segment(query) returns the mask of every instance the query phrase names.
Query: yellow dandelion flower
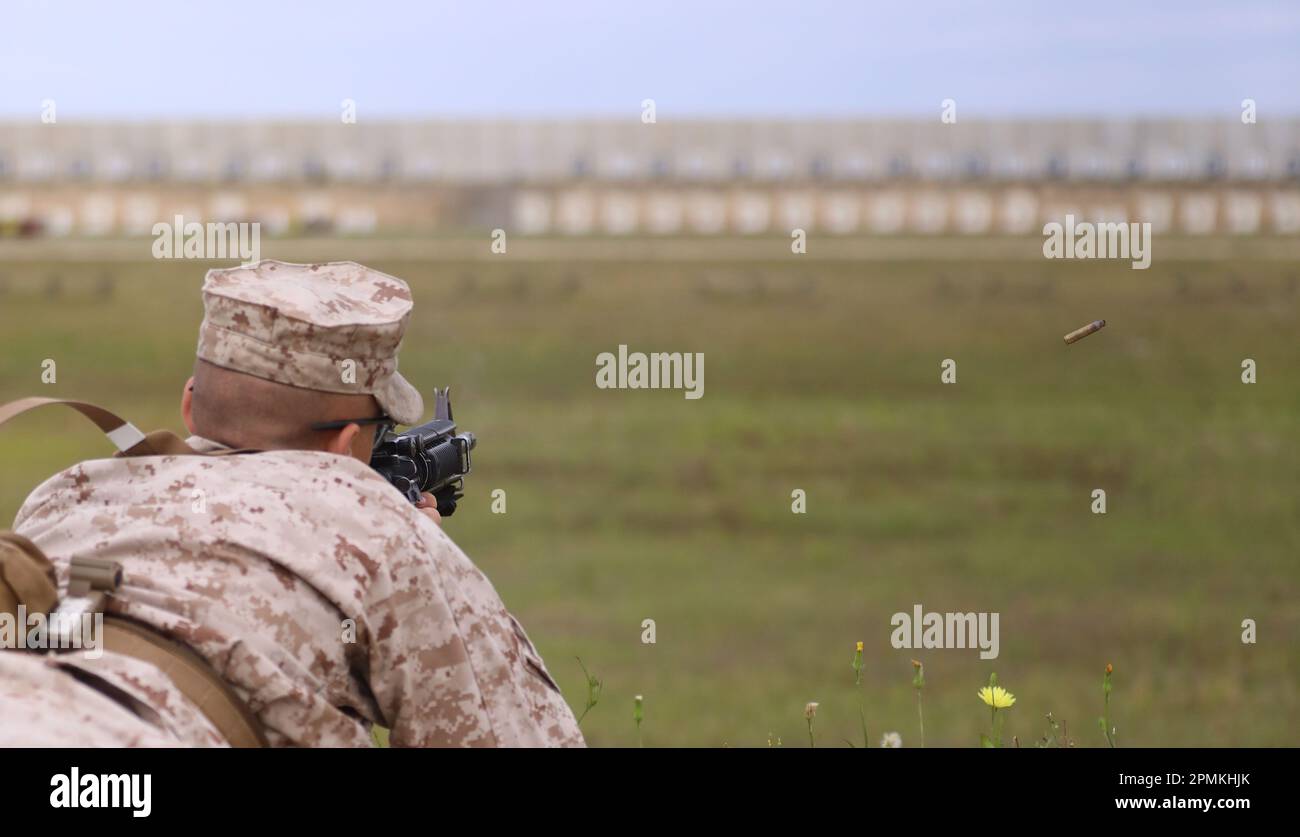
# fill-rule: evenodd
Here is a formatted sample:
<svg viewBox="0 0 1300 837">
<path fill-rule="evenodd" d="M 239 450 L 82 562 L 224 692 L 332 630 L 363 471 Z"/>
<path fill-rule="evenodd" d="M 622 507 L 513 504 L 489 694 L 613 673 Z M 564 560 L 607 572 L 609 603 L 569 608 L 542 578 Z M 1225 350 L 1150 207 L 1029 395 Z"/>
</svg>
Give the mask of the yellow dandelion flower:
<svg viewBox="0 0 1300 837">
<path fill-rule="evenodd" d="M 990 687 L 986 686 L 979 690 L 978 695 L 985 704 L 996 709 L 1006 709 L 1012 707 L 1016 701 L 1015 696 L 1002 687 L 998 686 Z"/>
<path fill-rule="evenodd" d="M 862 652 L 864 647 L 863 641 L 858 641 L 856 644 L 856 652 Z"/>
</svg>

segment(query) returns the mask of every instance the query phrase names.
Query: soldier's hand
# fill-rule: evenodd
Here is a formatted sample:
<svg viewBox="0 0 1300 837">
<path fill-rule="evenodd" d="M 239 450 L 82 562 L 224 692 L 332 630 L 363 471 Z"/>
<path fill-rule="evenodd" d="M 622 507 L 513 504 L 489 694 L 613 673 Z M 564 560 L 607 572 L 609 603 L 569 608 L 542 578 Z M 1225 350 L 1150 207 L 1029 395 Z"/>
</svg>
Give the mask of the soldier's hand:
<svg viewBox="0 0 1300 837">
<path fill-rule="evenodd" d="M 441 526 L 441 516 L 438 511 L 436 505 L 436 500 L 431 493 L 423 493 L 420 503 L 415 507 L 425 514 L 437 525 Z"/>
</svg>

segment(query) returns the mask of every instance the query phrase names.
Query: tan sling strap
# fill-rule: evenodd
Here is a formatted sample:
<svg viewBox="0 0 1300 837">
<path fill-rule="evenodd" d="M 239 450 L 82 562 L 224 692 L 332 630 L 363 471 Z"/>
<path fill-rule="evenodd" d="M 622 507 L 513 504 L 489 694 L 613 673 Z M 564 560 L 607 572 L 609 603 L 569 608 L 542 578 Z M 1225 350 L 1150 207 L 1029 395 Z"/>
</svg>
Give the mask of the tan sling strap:
<svg viewBox="0 0 1300 837">
<path fill-rule="evenodd" d="M 186 646 L 168 639 L 148 626 L 115 614 L 105 614 L 100 637 L 105 650 L 127 656 L 153 665 L 169 678 L 178 690 L 198 708 L 232 747 L 268 747 L 264 733 L 255 716 L 206 661 Z M 29 613 L 48 614 L 59 603 L 53 565 L 34 542 L 16 533 L 4 530 L 0 535 L 0 611 L 15 619 L 20 604 Z M 72 561 L 68 594 L 70 598 L 95 597 L 92 610 L 102 611 L 105 594 L 116 590 L 122 579 L 121 567 L 116 562 L 91 558 L 77 558 Z M 88 680 L 88 685 L 95 687 L 95 680 Z"/>
<path fill-rule="evenodd" d="M 186 646 L 169 639 L 151 627 L 122 616 L 105 613 L 101 638 L 106 649 L 153 665 L 169 677 L 178 690 L 201 711 L 232 747 L 264 747 L 269 745 L 255 714 L 204 659 Z M 5 612 L 22 604 L 31 612 L 48 612 L 58 604 L 51 563 L 36 545 L 18 534 L 0 531 L 0 604 Z M 72 400 L 30 397 L 0 406 L 0 425 L 35 408 L 52 404 L 67 405 L 97 424 L 124 456 L 179 455 L 200 455 L 170 431 L 156 431 L 147 435 L 115 414 L 96 405 Z M 121 582 L 121 568 L 113 562 L 88 557 L 73 559 L 70 574 L 69 597 L 95 596 L 113 592 Z M 214 455 L 247 452 L 242 450 L 224 450 Z M 95 609 L 103 609 L 100 598 Z"/>
<path fill-rule="evenodd" d="M 133 425 L 107 410 L 89 403 L 71 400 L 36 397 L 28 397 L 0 406 L 0 426 L 15 417 L 39 407 L 54 404 L 65 405 L 79 412 L 99 427 L 120 451 L 132 455 L 158 455 L 151 449 L 141 448 L 142 443 L 146 443 L 146 436 Z"/>
<path fill-rule="evenodd" d="M 93 404 L 74 400 L 37 397 L 30 397 L 11 402 L 0 407 L 0 426 L 16 417 L 39 407 L 50 405 L 64 405 L 80 413 L 98 426 L 118 449 L 119 456 L 200 455 L 175 434 L 169 431 L 161 430 L 145 434 L 132 424 L 108 410 Z M 226 449 L 201 455 L 218 456 L 256 452 L 251 449 Z"/>
<path fill-rule="evenodd" d="M 101 633 L 104 649 L 152 664 L 170 678 L 177 689 L 201 711 L 232 747 L 243 748 L 267 747 L 268 742 L 256 717 L 227 683 L 215 673 L 205 660 L 186 646 L 166 638 L 151 628 L 121 616 L 106 614 Z"/>
</svg>

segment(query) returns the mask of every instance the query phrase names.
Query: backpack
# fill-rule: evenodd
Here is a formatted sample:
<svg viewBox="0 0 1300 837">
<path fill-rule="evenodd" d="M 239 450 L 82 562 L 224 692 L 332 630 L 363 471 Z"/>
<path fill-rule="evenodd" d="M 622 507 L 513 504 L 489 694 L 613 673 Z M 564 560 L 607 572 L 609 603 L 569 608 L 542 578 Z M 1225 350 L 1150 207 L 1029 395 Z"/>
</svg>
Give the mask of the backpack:
<svg viewBox="0 0 1300 837">
<path fill-rule="evenodd" d="M 150 663 L 169 676 L 180 692 L 193 702 L 232 747 L 260 747 L 269 744 L 257 717 L 200 655 L 145 624 L 105 611 L 106 600 L 120 585 L 124 574 L 118 563 L 86 556 L 72 557 L 68 593 L 60 600 L 54 564 L 33 541 L 15 532 L 0 530 L 0 618 L 7 618 L 25 632 L 25 621 L 18 618 L 20 614 L 68 612 L 104 614 L 100 638 L 106 650 Z M 118 449 L 116 456 L 201 455 L 169 430 L 146 434 L 108 410 L 80 401 L 34 397 L 22 399 L 0 406 L 0 425 L 35 408 L 53 404 L 66 405 L 93 421 Z M 230 450 L 207 455 L 221 455 L 245 452 Z M 82 680 L 94 688 L 94 681 Z"/>
</svg>

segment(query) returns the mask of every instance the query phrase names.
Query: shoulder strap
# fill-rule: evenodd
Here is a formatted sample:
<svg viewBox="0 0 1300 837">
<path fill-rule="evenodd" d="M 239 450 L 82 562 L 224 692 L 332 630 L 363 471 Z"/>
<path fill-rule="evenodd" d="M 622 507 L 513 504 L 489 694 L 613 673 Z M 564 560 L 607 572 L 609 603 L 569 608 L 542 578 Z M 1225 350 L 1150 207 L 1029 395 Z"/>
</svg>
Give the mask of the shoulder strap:
<svg viewBox="0 0 1300 837">
<path fill-rule="evenodd" d="M 184 645 L 116 616 L 104 620 L 102 637 L 108 649 L 153 664 L 172 679 L 173 683 L 212 723 L 233 747 L 268 746 L 265 733 L 255 714 L 205 660 Z M 69 406 L 97 425 L 124 456 L 198 454 L 173 433 L 158 430 L 148 435 L 110 411 L 90 403 L 71 400 L 33 397 L 0 405 L 0 425 L 35 408 L 53 404 Z M 58 600 L 50 561 L 32 542 L 17 534 L 0 531 L 0 588 L 0 611 L 7 611 L 9 598 L 25 605 L 29 603 L 46 613 Z M 114 589 L 121 581 L 121 567 L 110 562 L 93 559 L 73 559 L 69 596 L 83 596 L 92 589 Z M 50 567 L 49 579 L 37 574 L 27 565 Z M 96 586 L 95 577 L 108 580 Z M 26 560 L 20 567 L 17 557 Z M 245 452 L 231 450 L 219 454 Z M 45 588 L 38 584 L 44 578 Z"/>
<path fill-rule="evenodd" d="M 232 747 L 252 748 L 269 746 L 264 728 L 257 716 L 230 685 L 220 676 L 206 660 L 184 644 L 170 639 L 148 625 L 114 614 L 105 614 L 101 635 L 106 649 L 152 664 L 170 678 L 179 691 L 195 705 Z"/>
<path fill-rule="evenodd" d="M 39 407 L 50 405 L 63 405 L 75 410 L 93 422 L 109 439 L 123 456 L 200 455 L 171 431 L 155 431 L 146 435 L 132 424 L 110 411 L 96 405 L 81 401 L 38 397 L 28 397 L 0 406 L 0 426 L 16 417 Z M 252 452 L 246 449 L 233 449 L 214 452 L 206 455 L 224 455 Z"/>
<path fill-rule="evenodd" d="M 0 406 L 0 425 L 16 417 L 39 407 L 55 404 L 65 405 L 79 412 L 99 427 L 120 451 L 129 455 L 147 455 L 153 451 L 137 450 L 143 444 L 147 444 L 145 435 L 130 423 L 104 408 L 85 402 L 63 399 L 36 397 L 28 397 Z"/>
</svg>

